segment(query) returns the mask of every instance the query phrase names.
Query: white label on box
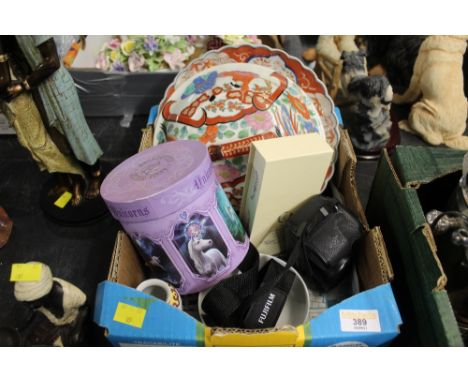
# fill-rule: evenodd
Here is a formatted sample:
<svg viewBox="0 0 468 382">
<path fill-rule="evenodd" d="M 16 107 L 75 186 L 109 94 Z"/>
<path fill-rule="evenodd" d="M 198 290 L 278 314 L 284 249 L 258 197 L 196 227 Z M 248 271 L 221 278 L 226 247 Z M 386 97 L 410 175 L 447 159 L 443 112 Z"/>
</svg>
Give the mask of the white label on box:
<svg viewBox="0 0 468 382">
<path fill-rule="evenodd" d="M 381 328 L 380 324 L 379 315 L 377 310 L 340 310 L 340 321 L 341 331 L 346 332 L 381 332 Z"/>
</svg>

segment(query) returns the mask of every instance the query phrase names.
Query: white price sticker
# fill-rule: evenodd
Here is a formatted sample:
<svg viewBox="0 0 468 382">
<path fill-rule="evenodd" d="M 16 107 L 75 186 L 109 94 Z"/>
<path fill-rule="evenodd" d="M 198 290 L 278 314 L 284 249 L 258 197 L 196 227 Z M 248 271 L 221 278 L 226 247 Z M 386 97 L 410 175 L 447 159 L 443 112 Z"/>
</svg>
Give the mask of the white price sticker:
<svg viewBox="0 0 468 382">
<path fill-rule="evenodd" d="M 381 328 L 380 324 L 379 315 L 377 310 L 340 310 L 340 321 L 341 331 L 346 332 L 381 332 Z"/>
</svg>

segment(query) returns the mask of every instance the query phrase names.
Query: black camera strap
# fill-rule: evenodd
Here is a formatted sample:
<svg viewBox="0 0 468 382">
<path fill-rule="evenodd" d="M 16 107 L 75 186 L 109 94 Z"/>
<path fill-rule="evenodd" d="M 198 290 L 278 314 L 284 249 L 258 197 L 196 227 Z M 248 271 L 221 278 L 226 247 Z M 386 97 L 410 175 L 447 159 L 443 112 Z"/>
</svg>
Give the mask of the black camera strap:
<svg viewBox="0 0 468 382">
<path fill-rule="evenodd" d="M 202 309 L 207 315 L 205 322 L 210 325 L 228 327 L 257 328 L 274 326 L 282 310 L 290 289 L 296 276 L 290 269 L 295 263 L 302 252 L 300 248 L 301 244 L 299 239 L 295 247 L 284 266 L 273 260 L 274 264 L 268 264 L 264 266 L 265 270 L 264 274 L 259 273 L 259 254 L 256 248 L 251 244 L 245 258 L 238 268 L 242 273 L 228 278 L 220 282 L 209 291 L 202 302 Z M 257 316 L 261 316 L 267 306 L 269 312 L 268 319 L 259 320 Z M 274 294 L 275 301 L 270 300 Z"/>
<path fill-rule="evenodd" d="M 206 295 L 202 303 L 202 309 L 207 315 L 205 322 L 210 325 L 230 327 L 239 327 L 239 322 L 241 322 L 242 304 L 247 297 L 253 294 L 257 287 L 258 280 L 259 256 L 257 249 L 251 244 L 247 254 L 237 269 L 242 273 L 230 277 L 222 281 L 213 287 Z"/>
</svg>

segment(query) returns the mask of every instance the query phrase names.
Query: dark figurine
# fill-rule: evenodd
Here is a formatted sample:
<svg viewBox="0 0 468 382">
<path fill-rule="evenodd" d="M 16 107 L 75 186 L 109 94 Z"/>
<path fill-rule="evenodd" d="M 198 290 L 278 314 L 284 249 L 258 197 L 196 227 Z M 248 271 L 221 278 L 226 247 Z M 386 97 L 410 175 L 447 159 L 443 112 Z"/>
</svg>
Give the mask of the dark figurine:
<svg viewBox="0 0 468 382">
<path fill-rule="evenodd" d="M 342 63 L 341 80 L 341 87 L 345 100 L 348 96 L 348 86 L 353 78 L 358 77 L 367 76 L 368 74 L 367 70 L 366 57 L 365 53 L 362 51 L 343 51 L 341 54 Z"/>
<path fill-rule="evenodd" d="M 390 113 L 391 103 L 393 95 L 392 88 L 386 77 L 382 76 L 363 76 L 353 78 L 347 88 L 351 105 L 343 110 L 343 119 L 348 130 L 354 147 L 362 151 L 367 152 L 379 151 L 385 146 L 390 138 L 390 131 L 392 124 L 390 117 Z"/>
<path fill-rule="evenodd" d="M 364 153 L 378 152 L 386 145 L 390 138 L 390 131 L 392 124 L 390 117 L 390 110 L 393 93 L 389 81 L 383 76 L 368 76 L 366 60 L 366 54 L 362 51 L 344 51 L 341 56 L 343 63 L 341 78 L 344 100 L 342 109 L 342 113 L 344 126 L 349 132 L 354 148 Z"/>
<path fill-rule="evenodd" d="M 413 73 L 413 68 L 421 45 L 427 36 L 413 36 L 366 36 L 368 68 L 371 73 L 376 70 L 376 67 L 380 67 L 377 73 L 386 75 L 396 93 L 404 93 L 408 87 Z"/>
<path fill-rule="evenodd" d="M 87 313 L 86 296 L 82 291 L 72 284 L 59 278 L 53 277 L 49 267 L 43 263 L 40 281 L 26 282 L 15 282 L 14 293 L 16 299 L 29 305 L 34 312 L 33 317 L 26 327 L 20 330 L 21 343 L 27 346 L 71 346 L 80 344 L 82 340 L 82 326 Z"/>
</svg>

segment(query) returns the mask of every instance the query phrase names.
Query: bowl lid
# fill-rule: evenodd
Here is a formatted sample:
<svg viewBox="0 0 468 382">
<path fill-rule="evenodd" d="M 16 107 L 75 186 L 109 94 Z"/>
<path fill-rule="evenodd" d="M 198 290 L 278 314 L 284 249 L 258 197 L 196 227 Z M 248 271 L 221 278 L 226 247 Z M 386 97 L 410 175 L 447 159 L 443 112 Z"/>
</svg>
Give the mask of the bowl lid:
<svg viewBox="0 0 468 382">
<path fill-rule="evenodd" d="M 104 180 L 101 186 L 101 195 L 111 209 L 114 216 L 119 219 L 126 218 L 128 214 L 116 212 L 115 207 L 148 209 L 149 213 L 140 217 L 148 219 L 164 216 L 188 204 L 204 191 L 206 187 L 214 181 L 212 166 L 206 147 L 198 141 L 192 140 L 179 140 L 181 141 L 168 142 L 146 150 L 129 158 L 112 170 Z M 144 204 L 150 201 L 151 206 Z"/>
</svg>

